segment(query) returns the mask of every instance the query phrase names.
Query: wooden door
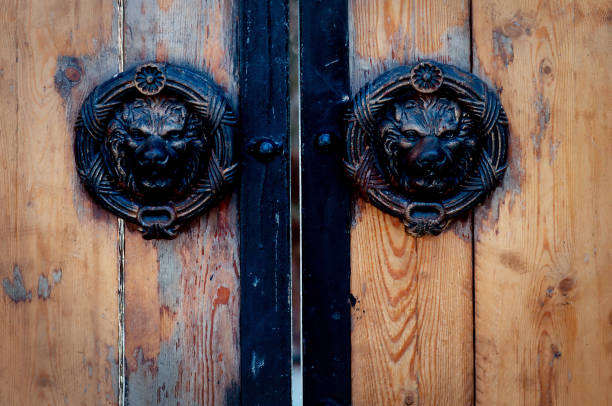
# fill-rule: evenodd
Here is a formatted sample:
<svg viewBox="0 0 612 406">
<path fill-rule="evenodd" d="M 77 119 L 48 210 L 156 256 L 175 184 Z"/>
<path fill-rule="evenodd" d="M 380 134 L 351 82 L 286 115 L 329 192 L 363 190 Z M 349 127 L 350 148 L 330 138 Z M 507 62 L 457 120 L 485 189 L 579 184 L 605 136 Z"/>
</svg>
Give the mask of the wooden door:
<svg viewBox="0 0 612 406">
<path fill-rule="evenodd" d="M 610 10 L 605 1 L 432 1 L 342 0 L 301 3 L 302 86 L 303 284 L 304 374 L 305 404 L 352 405 L 529 405 L 612 404 L 611 302 L 612 270 L 610 155 L 612 151 L 609 120 Z M 498 93 L 511 125 L 508 166 L 500 187 L 470 215 L 457 219 L 441 236 L 416 238 L 409 236 L 400 221 L 348 192 L 342 166 L 345 128 L 339 120 L 350 99 L 364 85 L 389 69 L 425 59 L 448 63 L 479 76 Z M 321 134 L 328 134 L 337 147 L 322 151 L 318 144 Z"/>
<path fill-rule="evenodd" d="M 0 101 L 0 227 L 0 276 L 3 286 L 0 296 L 0 405 L 113 405 L 265 405 L 290 403 L 291 352 L 290 341 L 289 173 L 287 90 L 287 7 L 284 1 L 241 1 L 70 0 L 66 1 L 1 1 Z M 78 180 L 73 152 L 73 127 L 83 99 L 95 87 L 118 72 L 147 61 L 170 62 L 208 73 L 217 83 L 232 107 L 241 117 L 237 155 L 241 155 L 243 177 L 231 194 L 205 215 L 187 225 L 174 240 L 144 240 L 137 229 L 96 206 Z M 277 153 L 265 160 L 251 154 L 251 145 L 265 139 L 275 144 Z"/>
<path fill-rule="evenodd" d="M 305 405 L 539 405 L 612 405 L 612 267 L 610 161 L 612 146 L 609 118 L 610 6 L 602 1 L 451 0 L 442 2 L 403 0 L 300 1 L 301 131 L 301 252 L 303 279 L 303 364 Z M 284 405 L 290 403 L 290 284 L 289 151 L 287 105 L 287 1 L 241 0 L 71 0 L 27 1 L 2 0 L 0 16 L 0 218 L 0 280 L 0 405 L 175 405 Z M 242 175 L 231 194 L 205 215 L 187 225 L 174 241 L 144 241 L 138 230 L 95 205 L 78 180 L 73 153 L 73 129 L 81 103 L 95 86 L 121 71 L 146 61 L 165 61 L 203 71 L 215 80 L 239 117 L 238 151 Z M 386 70 L 424 59 L 448 63 L 480 76 L 499 96 L 511 123 L 508 165 L 502 184 L 480 207 L 455 221 L 441 236 L 416 238 L 407 235 L 401 222 L 377 209 L 354 194 L 343 170 L 345 113 L 356 91 Z"/>
</svg>

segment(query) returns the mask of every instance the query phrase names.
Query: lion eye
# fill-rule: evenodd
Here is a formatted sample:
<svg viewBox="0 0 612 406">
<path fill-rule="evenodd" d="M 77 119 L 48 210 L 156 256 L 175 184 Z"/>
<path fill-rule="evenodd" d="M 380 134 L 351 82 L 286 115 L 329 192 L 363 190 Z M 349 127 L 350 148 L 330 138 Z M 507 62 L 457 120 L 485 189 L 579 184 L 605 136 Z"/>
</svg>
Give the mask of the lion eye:
<svg viewBox="0 0 612 406">
<path fill-rule="evenodd" d="M 172 139 L 176 139 L 180 137 L 181 133 L 180 131 L 171 131 L 166 134 L 167 137 Z"/>
<path fill-rule="evenodd" d="M 447 131 L 443 131 L 439 136 L 439 138 L 448 139 L 454 138 L 456 136 L 456 132 L 451 130 L 445 130 Z"/>
<path fill-rule="evenodd" d="M 404 138 L 410 142 L 418 141 L 419 135 L 416 131 L 408 131 L 404 133 L 403 134 Z"/>
<path fill-rule="evenodd" d="M 145 135 L 141 130 L 137 129 L 131 129 L 130 132 L 131 137 L 136 140 L 141 140 L 145 138 Z"/>
</svg>

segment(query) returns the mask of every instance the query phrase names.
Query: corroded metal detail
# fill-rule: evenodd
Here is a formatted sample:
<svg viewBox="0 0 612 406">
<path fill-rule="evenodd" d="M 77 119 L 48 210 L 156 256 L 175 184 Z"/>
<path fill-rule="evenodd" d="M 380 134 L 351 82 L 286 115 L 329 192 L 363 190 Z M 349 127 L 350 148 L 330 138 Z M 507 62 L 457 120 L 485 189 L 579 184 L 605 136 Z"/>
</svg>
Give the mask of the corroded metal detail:
<svg viewBox="0 0 612 406">
<path fill-rule="evenodd" d="M 75 125 L 75 156 L 79 177 L 91 195 L 107 210 L 139 226 L 144 238 L 174 238 L 180 225 L 204 212 L 217 202 L 235 178 L 238 166 L 233 159 L 233 135 L 236 118 L 219 89 L 206 75 L 185 68 L 162 63 L 148 63 L 117 75 L 94 89 L 83 104 Z"/>
<path fill-rule="evenodd" d="M 453 66 L 431 61 L 423 61 L 410 66 L 403 66 L 387 72 L 360 90 L 356 95 L 348 115 L 346 171 L 363 197 L 380 209 L 401 219 L 408 233 L 418 237 L 427 234 L 437 235 L 446 227 L 452 218 L 468 210 L 481 201 L 497 186 L 505 171 L 508 137 L 508 120 L 496 93 L 492 91 L 478 78 Z"/>
</svg>

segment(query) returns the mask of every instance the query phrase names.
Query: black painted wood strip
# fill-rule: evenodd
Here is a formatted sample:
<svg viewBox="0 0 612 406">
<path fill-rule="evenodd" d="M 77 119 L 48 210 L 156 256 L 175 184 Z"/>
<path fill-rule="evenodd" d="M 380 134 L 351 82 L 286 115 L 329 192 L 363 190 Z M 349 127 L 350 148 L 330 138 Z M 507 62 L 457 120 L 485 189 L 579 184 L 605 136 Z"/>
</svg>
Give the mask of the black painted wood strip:
<svg viewBox="0 0 612 406">
<path fill-rule="evenodd" d="M 241 346 L 241 387 L 242 405 L 291 405 L 291 268 L 290 245 L 290 167 L 288 93 L 288 5 L 286 0 L 241 0 L 239 137 L 242 141 L 242 167 L 240 193 L 240 248 L 241 294 L 240 338 Z"/>
<path fill-rule="evenodd" d="M 301 55 L 301 140 L 302 226 L 302 302 L 304 405 L 349 405 L 351 401 L 350 338 L 350 189 L 342 171 L 343 120 L 349 88 L 348 35 L 348 13 L 346 0 L 304 1 L 300 5 Z"/>
</svg>

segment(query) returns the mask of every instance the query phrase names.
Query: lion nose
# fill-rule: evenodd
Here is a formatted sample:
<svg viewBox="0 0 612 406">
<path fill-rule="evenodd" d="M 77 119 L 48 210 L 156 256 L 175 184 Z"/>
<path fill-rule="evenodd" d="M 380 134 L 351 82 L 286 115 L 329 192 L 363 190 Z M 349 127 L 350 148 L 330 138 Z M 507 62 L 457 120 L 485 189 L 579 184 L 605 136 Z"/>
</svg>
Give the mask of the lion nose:
<svg viewBox="0 0 612 406">
<path fill-rule="evenodd" d="M 158 162 L 163 161 L 161 160 L 165 158 L 165 154 L 163 154 L 159 149 L 155 148 L 149 148 L 143 155 L 144 161 L 153 162 Z"/>
<path fill-rule="evenodd" d="M 139 160 L 141 164 L 147 165 L 153 164 L 162 166 L 166 164 L 168 160 L 168 155 L 165 150 L 164 140 L 160 137 L 154 136 L 150 136 L 147 140 L 144 146 L 145 148 L 141 155 Z"/>
<path fill-rule="evenodd" d="M 441 150 L 436 137 L 429 136 L 424 138 L 419 146 L 419 152 L 416 161 L 417 165 L 422 168 L 430 168 L 428 169 L 438 168 L 444 165 L 446 158 Z"/>
<path fill-rule="evenodd" d="M 424 152 L 418 157 L 417 162 L 421 167 L 438 167 L 444 164 L 445 156 L 438 151 L 434 150 L 430 150 Z"/>
</svg>

